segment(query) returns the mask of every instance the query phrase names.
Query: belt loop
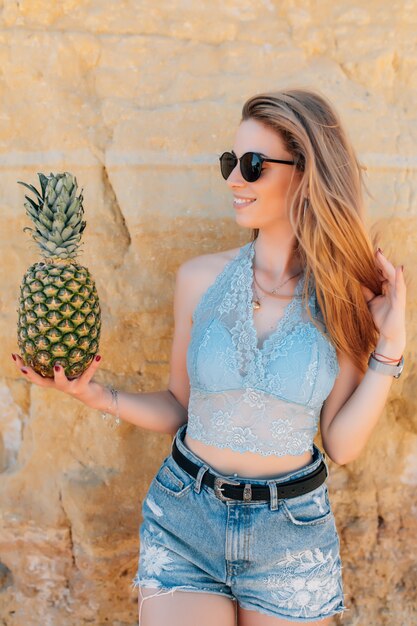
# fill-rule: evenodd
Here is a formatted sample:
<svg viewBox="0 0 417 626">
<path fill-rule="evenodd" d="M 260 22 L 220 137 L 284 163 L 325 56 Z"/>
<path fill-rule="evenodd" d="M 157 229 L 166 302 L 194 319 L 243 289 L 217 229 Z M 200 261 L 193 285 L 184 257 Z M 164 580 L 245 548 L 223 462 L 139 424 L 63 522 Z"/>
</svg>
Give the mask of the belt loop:
<svg viewBox="0 0 417 626">
<path fill-rule="evenodd" d="M 202 465 L 199 470 L 197 474 L 195 483 L 194 488 L 195 493 L 200 493 L 202 480 L 205 473 L 208 469 L 208 465 Z"/>
<path fill-rule="evenodd" d="M 272 481 L 268 483 L 268 484 L 270 492 L 270 510 L 277 510 L 278 508 L 277 483 L 273 481 Z"/>
</svg>

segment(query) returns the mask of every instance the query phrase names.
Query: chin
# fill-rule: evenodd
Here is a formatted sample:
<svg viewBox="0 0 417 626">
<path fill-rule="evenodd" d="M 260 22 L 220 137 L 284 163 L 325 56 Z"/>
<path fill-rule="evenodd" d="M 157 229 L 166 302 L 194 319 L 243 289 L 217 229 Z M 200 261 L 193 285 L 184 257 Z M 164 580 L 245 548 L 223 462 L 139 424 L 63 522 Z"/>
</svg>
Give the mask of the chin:
<svg viewBox="0 0 417 626">
<path fill-rule="evenodd" d="M 255 224 L 253 224 L 247 221 L 236 219 L 235 221 L 238 226 L 242 228 L 249 229 L 256 229 L 263 228 Z"/>
<path fill-rule="evenodd" d="M 261 227 L 260 222 L 262 220 L 256 219 L 255 219 L 253 215 L 243 215 L 242 213 L 236 212 L 235 215 L 235 219 L 236 223 L 243 227 L 250 228 L 257 228 Z"/>
<path fill-rule="evenodd" d="M 245 217 L 240 215 L 236 215 L 235 217 L 235 221 L 240 227 L 250 229 L 260 229 L 265 228 L 265 224 L 262 223 L 258 220 L 251 219 L 250 217 Z"/>
</svg>

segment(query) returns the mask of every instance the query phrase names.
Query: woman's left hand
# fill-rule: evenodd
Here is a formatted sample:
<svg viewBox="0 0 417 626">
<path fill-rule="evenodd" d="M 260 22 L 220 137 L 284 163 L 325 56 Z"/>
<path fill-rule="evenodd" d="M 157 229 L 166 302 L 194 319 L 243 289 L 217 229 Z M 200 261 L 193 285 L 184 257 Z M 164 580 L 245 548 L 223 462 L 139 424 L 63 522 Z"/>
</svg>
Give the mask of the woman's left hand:
<svg viewBox="0 0 417 626">
<path fill-rule="evenodd" d="M 405 343 L 405 319 L 406 297 L 406 286 L 403 273 L 401 266 L 396 267 L 384 256 L 382 252 L 378 249 L 376 253 L 376 262 L 381 271 L 382 283 L 382 294 L 377 295 L 368 288 L 362 285 L 362 290 L 366 299 L 368 306 L 381 337 L 391 343 Z"/>
</svg>

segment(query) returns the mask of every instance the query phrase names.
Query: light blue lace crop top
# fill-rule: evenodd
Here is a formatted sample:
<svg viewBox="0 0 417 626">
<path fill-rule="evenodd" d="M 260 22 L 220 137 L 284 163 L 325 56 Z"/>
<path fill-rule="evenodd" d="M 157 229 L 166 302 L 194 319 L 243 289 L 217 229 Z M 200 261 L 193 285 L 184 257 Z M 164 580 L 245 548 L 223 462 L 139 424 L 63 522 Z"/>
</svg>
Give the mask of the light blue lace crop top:
<svg viewBox="0 0 417 626">
<path fill-rule="evenodd" d="M 301 297 L 290 299 L 274 330 L 259 348 L 256 329 L 253 322 L 252 287 L 253 241 L 239 248 L 238 254 L 229 262 L 202 296 L 193 313 L 193 325 L 187 353 L 187 367 L 190 383 L 187 435 L 207 444 L 240 452 L 249 451 L 263 455 L 299 455 L 306 451 L 313 451 L 313 439 L 317 432 L 321 407 L 332 388 L 339 369 L 335 348 L 327 337 L 310 322 Z M 314 288 L 309 284 L 309 304 L 312 314 L 326 334 L 322 315 L 318 305 Z M 301 295 L 305 278 L 303 271 L 294 291 L 294 295 Z"/>
</svg>

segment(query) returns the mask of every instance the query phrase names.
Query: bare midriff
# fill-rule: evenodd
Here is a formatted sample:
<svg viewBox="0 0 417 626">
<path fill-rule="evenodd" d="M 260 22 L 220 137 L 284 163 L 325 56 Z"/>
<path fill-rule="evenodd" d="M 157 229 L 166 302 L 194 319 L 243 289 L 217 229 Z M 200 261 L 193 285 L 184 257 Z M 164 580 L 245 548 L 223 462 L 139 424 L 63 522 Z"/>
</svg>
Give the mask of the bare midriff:
<svg viewBox="0 0 417 626">
<path fill-rule="evenodd" d="M 216 472 L 225 476 L 236 474 L 241 477 L 259 479 L 277 478 L 288 473 L 304 467 L 312 461 L 313 457 L 309 451 L 297 456 L 289 455 L 278 457 L 274 455 L 266 456 L 250 452 L 241 453 L 225 448 L 218 448 L 190 438 L 186 432 L 184 442 L 187 448 L 213 468 Z"/>
</svg>

